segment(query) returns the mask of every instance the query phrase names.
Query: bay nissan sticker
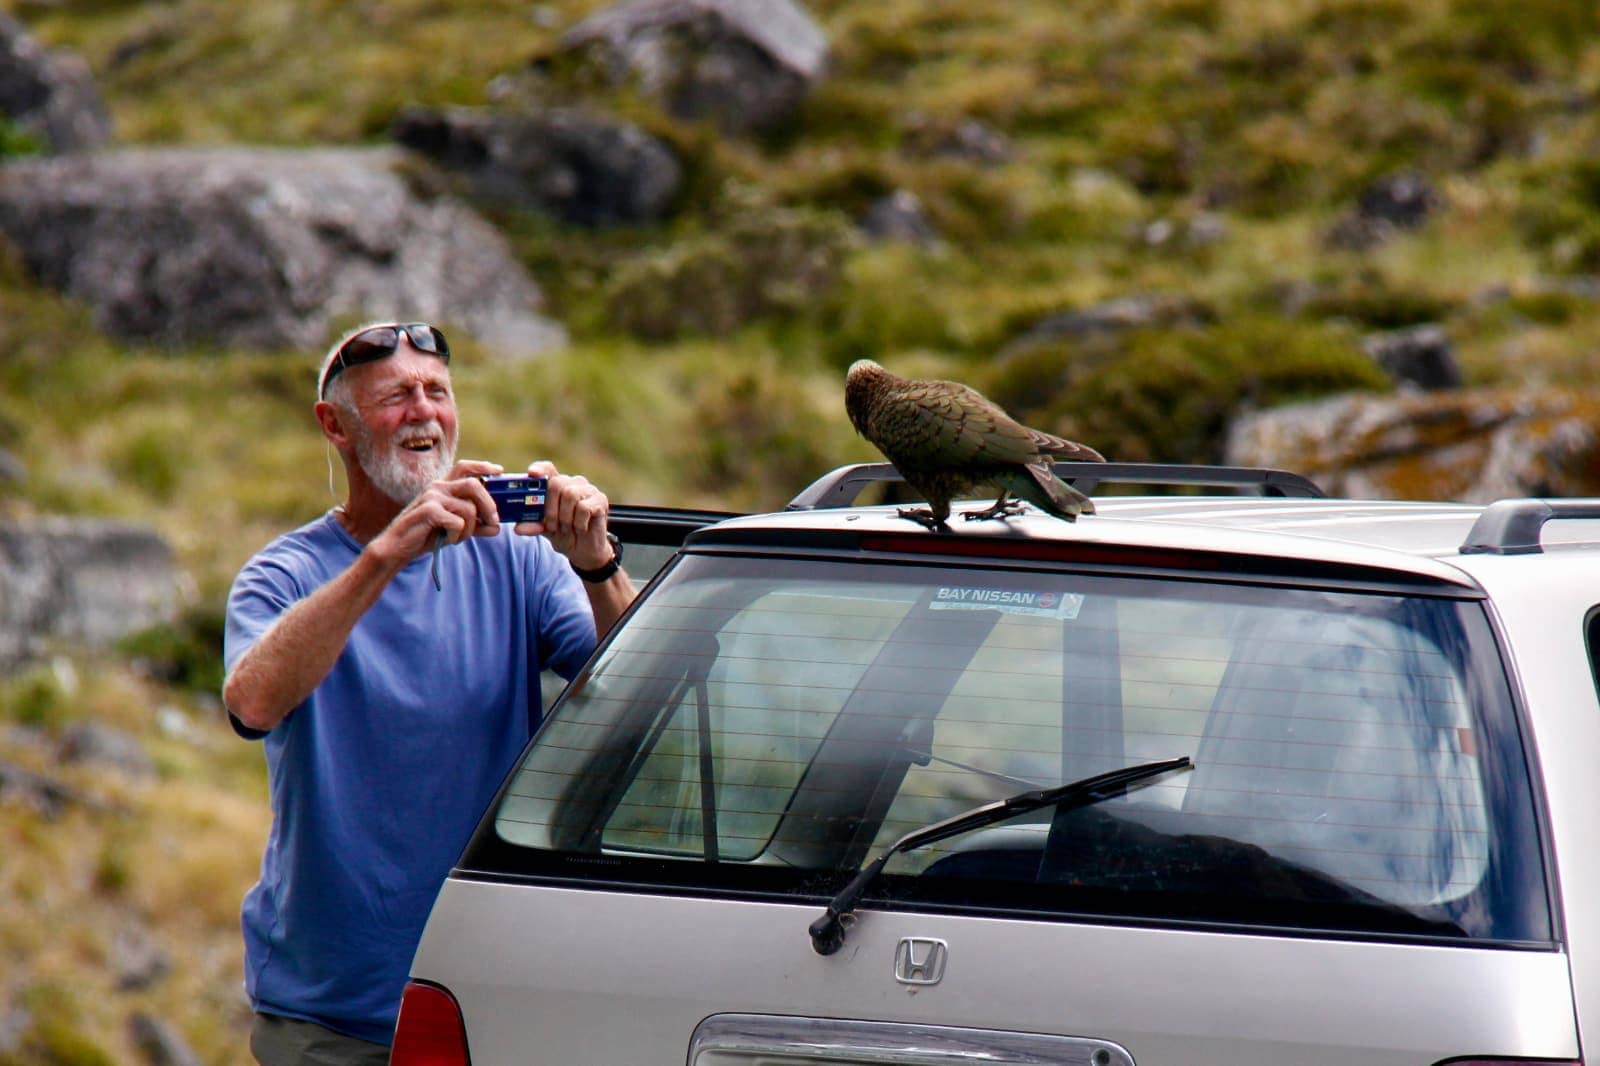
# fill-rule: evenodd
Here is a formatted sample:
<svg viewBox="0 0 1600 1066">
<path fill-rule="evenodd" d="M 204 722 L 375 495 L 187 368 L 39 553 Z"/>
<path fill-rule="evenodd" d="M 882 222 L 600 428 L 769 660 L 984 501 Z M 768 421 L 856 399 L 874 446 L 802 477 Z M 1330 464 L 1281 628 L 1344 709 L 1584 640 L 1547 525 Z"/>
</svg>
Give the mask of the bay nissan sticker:
<svg viewBox="0 0 1600 1066">
<path fill-rule="evenodd" d="M 1003 613 L 1047 617 L 1070 620 L 1077 618 L 1084 598 L 1081 594 L 993 587 L 966 587 L 943 586 L 936 588 L 929 610 L 996 610 Z"/>
</svg>

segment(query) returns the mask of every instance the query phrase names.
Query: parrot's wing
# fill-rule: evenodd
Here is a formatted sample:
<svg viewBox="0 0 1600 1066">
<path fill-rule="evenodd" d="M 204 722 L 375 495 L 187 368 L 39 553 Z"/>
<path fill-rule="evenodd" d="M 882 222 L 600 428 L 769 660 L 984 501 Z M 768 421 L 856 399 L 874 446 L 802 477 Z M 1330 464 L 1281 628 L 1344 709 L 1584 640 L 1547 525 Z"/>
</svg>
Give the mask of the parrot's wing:
<svg viewBox="0 0 1600 1066">
<path fill-rule="evenodd" d="M 1027 463 L 1039 459 L 1039 446 L 1033 432 L 1007 415 L 1003 410 L 976 391 L 960 383 L 944 381 L 914 382 L 898 396 L 894 433 L 912 447 L 916 456 L 931 464 L 960 466 L 970 463 L 992 464 Z"/>
<path fill-rule="evenodd" d="M 1042 455 L 1057 459 L 1078 461 L 1105 462 L 1103 455 L 1089 446 L 1037 430 L 1029 429 L 1038 452 Z"/>
</svg>

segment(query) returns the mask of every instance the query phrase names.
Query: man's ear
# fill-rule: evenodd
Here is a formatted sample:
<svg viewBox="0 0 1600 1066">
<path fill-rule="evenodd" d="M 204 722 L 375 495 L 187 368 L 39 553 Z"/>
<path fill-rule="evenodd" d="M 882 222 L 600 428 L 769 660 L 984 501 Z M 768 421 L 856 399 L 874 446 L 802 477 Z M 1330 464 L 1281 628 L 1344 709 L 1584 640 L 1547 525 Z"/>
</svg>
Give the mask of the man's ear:
<svg viewBox="0 0 1600 1066">
<path fill-rule="evenodd" d="M 326 438 L 337 447 L 343 448 L 351 444 L 351 437 L 345 422 L 348 416 L 346 412 L 336 405 L 327 401 L 318 401 L 314 407 L 314 413 Z"/>
</svg>

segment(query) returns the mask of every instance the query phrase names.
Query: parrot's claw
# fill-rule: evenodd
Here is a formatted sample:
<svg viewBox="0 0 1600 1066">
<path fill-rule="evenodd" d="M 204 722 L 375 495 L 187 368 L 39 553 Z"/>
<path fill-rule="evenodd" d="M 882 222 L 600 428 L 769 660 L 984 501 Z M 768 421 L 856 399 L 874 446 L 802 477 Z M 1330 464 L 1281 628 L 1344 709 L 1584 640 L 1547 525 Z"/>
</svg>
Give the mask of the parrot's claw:
<svg viewBox="0 0 1600 1066">
<path fill-rule="evenodd" d="M 936 518 L 930 508 L 899 508 L 896 516 L 918 523 L 933 532 L 948 531 L 948 527 L 943 520 Z"/>
<path fill-rule="evenodd" d="M 1022 514 L 1025 510 L 1025 505 L 1019 500 L 1002 497 L 989 507 L 981 510 L 967 511 L 962 513 L 964 520 L 971 521 L 1002 519 Z"/>
</svg>

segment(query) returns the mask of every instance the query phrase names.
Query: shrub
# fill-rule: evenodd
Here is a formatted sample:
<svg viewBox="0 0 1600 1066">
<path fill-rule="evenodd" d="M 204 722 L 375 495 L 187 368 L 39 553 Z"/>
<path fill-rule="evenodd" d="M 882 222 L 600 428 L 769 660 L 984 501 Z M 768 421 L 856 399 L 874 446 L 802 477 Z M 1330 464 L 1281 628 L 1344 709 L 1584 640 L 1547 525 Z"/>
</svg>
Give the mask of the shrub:
<svg viewBox="0 0 1600 1066">
<path fill-rule="evenodd" d="M 1349 321 L 1360 327 L 1382 330 L 1403 328 L 1441 320 L 1453 311 L 1453 302 L 1446 297 L 1400 282 L 1374 270 L 1363 269 L 1314 287 L 1300 310 L 1301 317 Z"/>
<path fill-rule="evenodd" d="M 20 998 L 32 1021 L 32 1025 L 24 1035 L 15 1054 L 6 1051 L 0 1059 L 0 1066 L 27 1063 L 49 1063 L 76 1066 L 114 1066 L 115 1058 L 83 1032 L 83 1010 L 76 993 L 56 981 L 37 983 L 24 990 Z"/>
<path fill-rule="evenodd" d="M 721 227 L 663 249 L 652 250 L 621 264 L 609 285 L 605 301 L 612 326 L 649 340 L 668 340 L 690 332 L 725 337 L 759 316 L 789 317 L 805 311 L 830 290 L 838 278 L 851 237 L 847 225 L 833 213 L 781 208 L 742 213 Z"/>
<path fill-rule="evenodd" d="M 145 670 L 159 679 L 193 691 L 215 694 L 220 691 L 223 679 L 222 661 L 224 616 L 221 604 L 208 603 L 189 609 L 176 623 L 157 625 L 130 635 L 119 642 L 119 651 L 138 661 Z"/>
<path fill-rule="evenodd" d="M 1347 336 L 1328 327 L 1302 325 L 1276 318 L 1243 316 L 1206 329 L 1141 330 L 1084 358 L 1065 343 L 1043 348 L 1009 364 L 1001 373 L 995 394 L 1036 399 L 1012 410 L 1030 424 L 1088 443 L 1114 461 L 1220 462 L 1228 423 L 1236 412 L 1354 389 L 1387 389 L 1387 377 Z"/>
<path fill-rule="evenodd" d="M 1548 269 L 1560 273 L 1590 273 L 1600 270 L 1600 204 L 1593 199 L 1592 180 L 1587 164 L 1579 164 L 1570 174 L 1557 177 L 1550 188 L 1530 193 L 1517 212 L 1517 224 L 1526 241 L 1541 255 Z"/>
<path fill-rule="evenodd" d="M 55 672 L 45 666 L 32 668 L 9 680 L 0 684 L 0 713 L 21 725 L 42 728 L 54 727 L 63 723 L 68 716 L 69 694 Z"/>
<path fill-rule="evenodd" d="M 222 628 L 224 621 L 221 603 L 207 602 L 188 609 L 175 623 L 159 624 L 123 637 L 117 644 L 117 650 L 135 661 L 151 676 L 188 690 L 214 694 L 222 690 Z"/>
<path fill-rule="evenodd" d="M 8 119 L 0 117 L 0 159 L 6 159 L 37 154 L 44 150 L 44 144 L 40 137 L 31 131 Z"/>
<path fill-rule="evenodd" d="M 113 468 L 121 481 L 146 492 L 157 502 L 169 502 L 177 489 L 183 467 L 183 453 L 186 443 L 169 431 L 155 428 L 135 432 L 112 458 Z"/>
<path fill-rule="evenodd" d="M 908 244 L 885 244 L 853 256 L 845 268 L 845 279 L 829 304 L 824 341 L 832 362 L 841 368 L 856 358 L 872 357 L 897 350 L 959 346 L 961 330 L 954 318 L 961 313 L 958 301 L 938 298 L 941 288 L 924 283 L 938 269 L 928 262 L 935 254 Z"/>
<path fill-rule="evenodd" d="M 128 843 L 119 837 L 102 840 L 94 865 L 93 882 L 96 889 L 110 896 L 120 896 L 133 881 L 134 860 Z"/>
<path fill-rule="evenodd" d="M 739 362 L 714 361 L 696 377 L 690 419 L 696 435 L 683 472 L 713 495 L 749 506 L 780 507 L 821 472 L 837 464 L 839 451 L 827 428 L 845 431 L 840 385 L 830 382 L 806 389 L 768 355 L 752 355 Z"/>
</svg>

